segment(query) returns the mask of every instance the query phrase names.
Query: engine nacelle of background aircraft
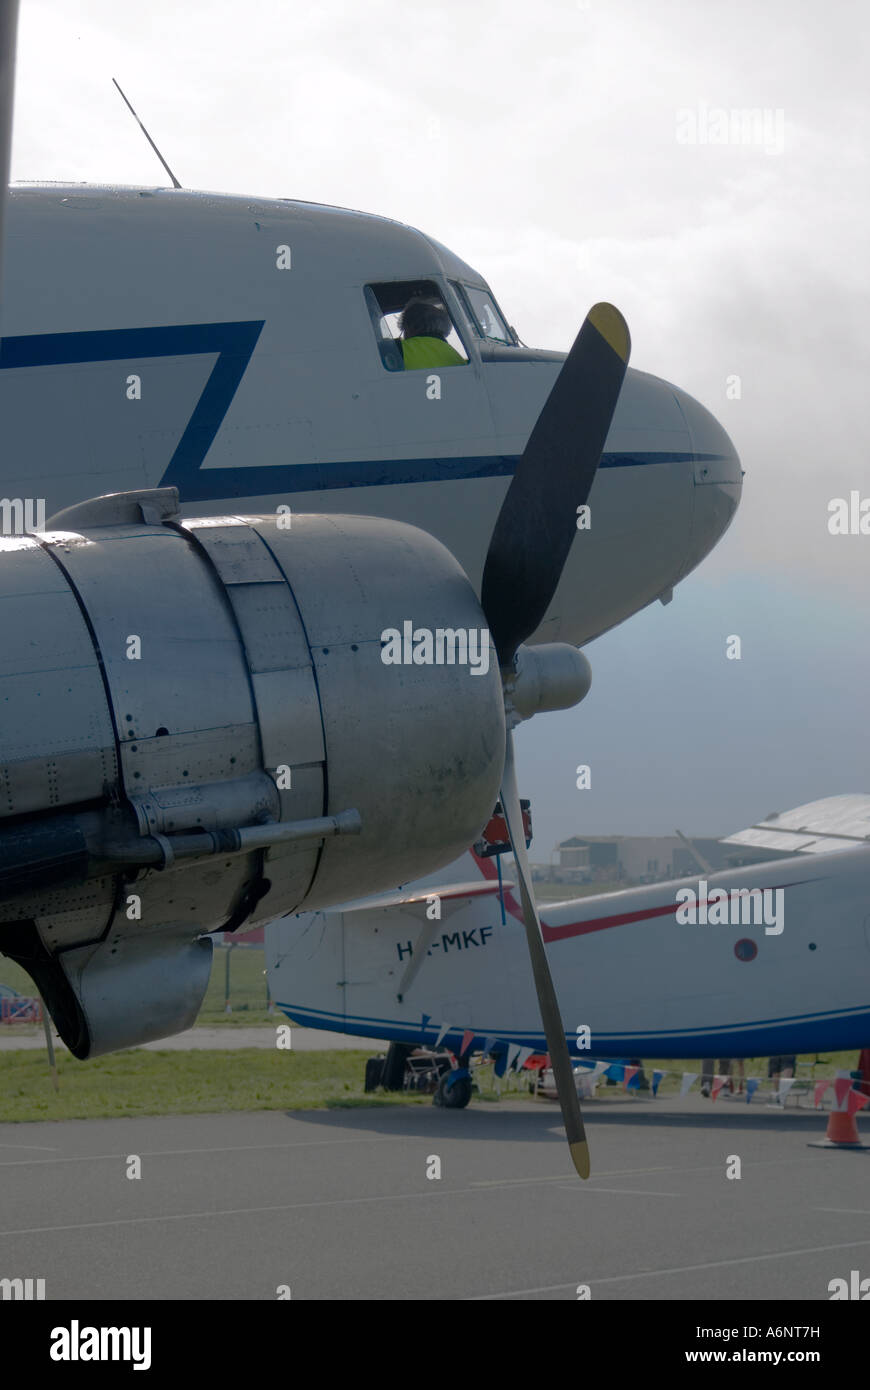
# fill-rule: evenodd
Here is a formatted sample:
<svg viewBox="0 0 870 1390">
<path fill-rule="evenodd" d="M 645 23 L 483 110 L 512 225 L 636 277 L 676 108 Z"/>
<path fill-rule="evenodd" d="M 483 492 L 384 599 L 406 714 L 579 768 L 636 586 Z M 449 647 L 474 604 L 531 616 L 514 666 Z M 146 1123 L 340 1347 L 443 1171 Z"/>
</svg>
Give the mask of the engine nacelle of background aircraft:
<svg viewBox="0 0 870 1390">
<path fill-rule="evenodd" d="M 478 599 L 459 565 L 438 541 L 408 525 L 365 517 L 279 516 L 179 521 L 173 489 L 95 499 L 56 516 L 43 534 L 0 542 L 3 642 L 0 654 L 0 947 L 30 971 L 72 1053 L 82 1058 L 176 1032 L 193 1022 L 209 979 L 212 930 L 241 929 L 299 909 L 322 907 L 407 881 L 451 861 L 476 837 L 493 811 L 503 767 L 505 730 L 501 681 Z M 388 664 L 382 634 L 390 628 L 405 636 L 408 623 L 435 643 L 398 644 Z"/>
</svg>

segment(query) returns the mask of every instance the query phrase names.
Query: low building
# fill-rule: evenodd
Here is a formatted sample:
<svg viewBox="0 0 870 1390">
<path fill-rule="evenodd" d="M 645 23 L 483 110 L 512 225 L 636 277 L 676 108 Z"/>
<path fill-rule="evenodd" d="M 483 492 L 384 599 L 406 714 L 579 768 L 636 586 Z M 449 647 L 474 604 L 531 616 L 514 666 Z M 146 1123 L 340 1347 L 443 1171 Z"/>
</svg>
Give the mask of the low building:
<svg viewBox="0 0 870 1390">
<path fill-rule="evenodd" d="M 743 846 L 735 853 L 735 848 L 710 837 L 693 837 L 689 844 L 678 836 L 576 835 L 562 842 L 556 848 L 558 860 L 553 873 L 558 881 L 592 881 L 644 883 L 697 875 L 704 872 L 701 866 L 705 862 L 713 872 L 774 857 L 769 852 L 749 853 Z"/>
</svg>

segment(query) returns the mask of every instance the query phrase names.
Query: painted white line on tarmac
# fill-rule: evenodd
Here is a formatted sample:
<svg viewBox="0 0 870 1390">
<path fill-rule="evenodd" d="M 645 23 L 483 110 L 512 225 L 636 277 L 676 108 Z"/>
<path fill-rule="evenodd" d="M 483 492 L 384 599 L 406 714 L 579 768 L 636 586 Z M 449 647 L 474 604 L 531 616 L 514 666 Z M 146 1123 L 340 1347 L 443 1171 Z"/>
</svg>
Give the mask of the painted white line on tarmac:
<svg viewBox="0 0 870 1390">
<path fill-rule="evenodd" d="M 564 1182 L 560 1185 L 562 1190 L 574 1193 L 599 1193 L 621 1195 L 635 1195 L 647 1197 L 682 1197 L 683 1194 L 646 1190 L 638 1190 L 592 1186 L 587 1183 L 582 1188 L 578 1185 L 572 1185 Z"/>
<path fill-rule="evenodd" d="M 388 1136 L 377 1135 L 368 1137 L 334 1138 L 259 1145 L 227 1146 L 155 1151 L 141 1150 L 141 1157 L 190 1156 L 238 1152 L 258 1152 L 274 1149 L 293 1149 L 313 1146 L 396 1142 Z M 70 1155 L 54 1159 L 0 1161 L 0 1168 L 19 1166 L 32 1166 L 108 1160 L 116 1161 L 125 1157 L 127 1150 L 122 1153 L 111 1153 Z"/>
<path fill-rule="evenodd" d="M 61 1152 L 56 1147 L 48 1146 L 43 1146 L 23 1144 L 10 1144 L 0 1143 L 0 1148 L 7 1148 L 17 1150 L 32 1151 Z"/>
<path fill-rule="evenodd" d="M 862 1209 L 846 1209 L 836 1208 L 818 1207 L 813 1209 L 821 1212 L 845 1214 L 854 1214 L 866 1216 L 870 1216 L 870 1210 Z"/>
<path fill-rule="evenodd" d="M 850 1249 L 870 1245 L 870 1239 L 837 1244 L 765 1253 L 758 1255 L 734 1258 L 682 1267 L 674 1267 L 637 1272 L 618 1276 L 588 1277 L 585 1282 L 594 1285 L 629 1282 L 633 1280 L 702 1271 L 757 1262 Z M 556 1292 L 567 1289 L 576 1289 L 576 1282 L 486 1295 L 478 1295 L 466 1301 L 488 1301 L 520 1297 L 538 1293 Z"/>
<path fill-rule="evenodd" d="M 683 1175 L 695 1173 L 721 1172 L 721 1161 L 714 1164 L 690 1167 L 670 1165 L 623 1170 L 614 1170 L 591 1174 L 588 1183 L 593 1183 L 598 1179 L 605 1178 L 610 1179 L 622 1176 L 632 1176 L 662 1173 L 671 1173 Z M 564 1182 L 566 1174 L 545 1177 L 537 1176 L 508 1179 L 486 1180 L 475 1180 L 471 1186 L 483 1188 L 510 1184 L 523 1185 L 544 1182 Z M 770 1160 L 752 1160 L 752 1168 L 766 1166 L 781 1166 L 786 1163 L 805 1163 L 814 1161 L 811 1155 L 800 1155 L 790 1158 L 783 1157 Z"/>
<path fill-rule="evenodd" d="M 417 1201 L 466 1192 L 470 1189 L 431 1189 L 433 1190 L 337 1199 L 331 1199 L 257 1207 L 190 1212 L 77 1223 L 58 1226 L 48 1226 L 10 1230 L 0 1230 L 0 1236 L 5 1237 L 42 1234 L 52 1234 L 103 1228 L 244 1215 L 254 1215 L 304 1209 L 398 1201 L 406 1199 Z"/>
</svg>

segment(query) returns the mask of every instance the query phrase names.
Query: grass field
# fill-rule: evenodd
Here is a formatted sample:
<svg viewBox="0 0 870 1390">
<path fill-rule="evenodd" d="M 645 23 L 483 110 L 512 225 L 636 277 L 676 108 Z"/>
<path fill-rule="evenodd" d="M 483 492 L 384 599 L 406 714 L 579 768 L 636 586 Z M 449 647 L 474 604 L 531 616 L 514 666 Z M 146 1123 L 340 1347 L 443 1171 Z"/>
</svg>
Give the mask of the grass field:
<svg viewBox="0 0 870 1390">
<path fill-rule="evenodd" d="M 34 988 L 32 979 L 20 966 L 5 956 L 0 956 L 0 983 L 10 986 L 22 995 L 29 996 L 33 994 Z"/>
<path fill-rule="evenodd" d="M 275 1015 L 267 1012 L 268 1001 L 265 972 L 265 954 L 262 948 L 255 946 L 241 946 L 230 949 L 224 946 L 215 946 L 212 968 L 208 989 L 196 1023 L 200 1026 L 255 1026 L 259 1024 L 275 1026 Z M 226 992 L 227 962 L 229 962 L 229 999 L 232 1009 L 232 1013 L 226 1013 Z"/>
<path fill-rule="evenodd" d="M 265 952 L 257 946 L 229 948 L 216 945 L 208 988 L 197 1021 L 197 1026 L 228 1027 L 275 1026 L 276 1014 L 269 1014 L 265 974 Z M 0 956 L 0 983 L 8 985 L 23 995 L 30 996 L 34 991 L 33 981 L 22 968 L 6 957 Z M 231 1013 L 226 1012 L 226 983 L 228 958 Z M 40 1029 L 25 1025 L 14 1032 L 32 1034 Z"/>
<path fill-rule="evenodd" d="M 132 1050 L 81 1063 L 64 1053 L 58 1055 L 59 1092 L 54 1091 L 44 1051 L 0 1051 L 0 1122 L 273 1109 L 303 1109 L 369 1105 L 430 1103 L 431 1096 L 416 1094 L 365 1094 L 363 1087 L 365 1061 L 373 1050 L 297 1053 L 276 1048 L 208 1051 L 158 1051 Z M 497 1081 L 489 1064 L 475 1070 L 481 1100 L 497 1101 L 499 1093 L 517 1098 L 528 1098 L 527 1075 Z M 655 1065 L 669 1072 L 660 1085 L 659 1097 L 678 1094 L 682 1071 L 699 1069 L 698 1063 L 678 1059 L 644 1063 L 648 1079 Z M 598 1101 L 626 1100 L 655 1104 L 648 1092 L 626 1092 L 623 1087 L 600 1084 L 597 1093 Z M 763 1078 L 754 1105 L 769 1100 L 766 1057 L 746 1062 L 746 1075 Z M 816 1071 L 817 1079 L 856 1064 L 855 1053 L 831 1054 Z M 799 1068 L 799 1076 L 809 1075 L 806 1069 Z"/>
<path fill-rule="evenodd" d="M 233 1051 L 128 1051 L 81 1063 L 64 1054 L 58 1056 L 59 1092 L 54 1091 L 44 1052 L 36 1051 L 0 1052 L 0 1122 L 256 1110 L 325 1108 L 350 1105 L 428 1103 L 430 1097 L 397 1094 L 368 1096 L 363 1091 L 364 1065 L 371 1051 L 295 1053 L 244 1048 Z"/>
</svg>

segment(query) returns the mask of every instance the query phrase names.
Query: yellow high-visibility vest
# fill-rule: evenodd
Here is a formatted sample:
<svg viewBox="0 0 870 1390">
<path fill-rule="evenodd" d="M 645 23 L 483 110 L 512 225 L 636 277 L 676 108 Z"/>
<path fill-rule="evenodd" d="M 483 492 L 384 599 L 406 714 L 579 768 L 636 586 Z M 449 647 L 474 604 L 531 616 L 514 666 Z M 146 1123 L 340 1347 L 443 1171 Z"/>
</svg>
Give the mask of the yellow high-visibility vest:
<svg viewBox="0 0 870 1390">
<path fill-rule="evenodd" d="M 441 338 L 426 336 L 417 336 L 401 340 L 405 369 L 414 369 L 455 365 L 467 365 L 467 361 L 449 344 Z"/>
</svg>

